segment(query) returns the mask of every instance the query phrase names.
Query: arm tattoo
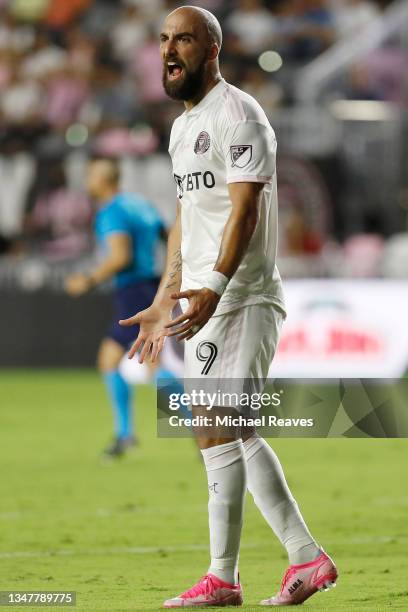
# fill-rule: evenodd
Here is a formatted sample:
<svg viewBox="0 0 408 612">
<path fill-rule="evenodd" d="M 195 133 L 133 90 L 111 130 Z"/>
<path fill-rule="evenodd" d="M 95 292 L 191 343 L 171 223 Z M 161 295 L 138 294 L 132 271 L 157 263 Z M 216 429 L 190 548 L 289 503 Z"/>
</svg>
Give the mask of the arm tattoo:
<svg viewBox="0 0 408 612">
<path fill-rule="evenodd" d="M 182 264 L 181 249 L 177 249 L 174 253 L 170 265 L 170 271 L 168 277 L 168 281 L 165 287 L 166 289 L 171 288 L 177 286 L 177 279 L 182 269 Z"/>
</svg>

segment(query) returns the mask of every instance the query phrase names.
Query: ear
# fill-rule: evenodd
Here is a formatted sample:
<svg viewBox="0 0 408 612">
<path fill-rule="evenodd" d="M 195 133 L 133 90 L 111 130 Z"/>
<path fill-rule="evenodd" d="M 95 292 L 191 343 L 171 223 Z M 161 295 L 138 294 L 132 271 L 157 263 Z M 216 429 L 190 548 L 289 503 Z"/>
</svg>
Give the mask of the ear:
<svg viewBox="0 0 408 612">
<path fill-rule="evenodd" d="M 217 59 L 220 51 L 218 45 L 215 43 L 213 43 L 209 49 L 208 58 L 211 61 L 213 61 Z"/>
</svg>

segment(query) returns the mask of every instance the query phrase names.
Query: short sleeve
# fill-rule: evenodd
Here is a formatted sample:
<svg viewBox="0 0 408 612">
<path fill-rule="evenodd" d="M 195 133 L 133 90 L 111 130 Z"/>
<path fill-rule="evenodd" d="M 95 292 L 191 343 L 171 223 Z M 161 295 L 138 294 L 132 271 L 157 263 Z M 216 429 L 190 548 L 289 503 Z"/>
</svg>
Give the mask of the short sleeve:
<svg viewBox="0 0 408 612">
<path fill-rule="evenodd" d="M 227 183 L 240 182 L 256 182 L 267 183 L 271 182 L 275 172 L 276 150 L 276 140 L 272 128 L 256 121 L 247 120 L 238 122 L 230 126 L 224 135 L 223 150 L 225 158 Z"/>
<path fill-rule="evenodd" d="M 123 211 L 116 207 L 112 207 L 105 210 L 98 220 L 97 225 L 97 229 L 98 235 L 102 238 L 106 238 L 108 235 L 116 233 L 129 233 L 129 229 L 127 219 Z"/>
</svg>

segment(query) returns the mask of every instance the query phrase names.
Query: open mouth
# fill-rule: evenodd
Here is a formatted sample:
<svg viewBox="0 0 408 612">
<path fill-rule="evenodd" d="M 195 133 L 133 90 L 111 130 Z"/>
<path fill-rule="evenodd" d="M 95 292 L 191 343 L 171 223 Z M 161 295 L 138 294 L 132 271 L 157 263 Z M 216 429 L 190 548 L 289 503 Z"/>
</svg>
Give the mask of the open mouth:
<svg viewBox="0 0 408 612">
<path fill-rule="evenodd" d="M 183 71 L 183 69 L 181 65 L 175 62 L 168 62 L 167 65 L 168 76 L 170 80 L 175 80 L 181 76 Z"/>
</svg>

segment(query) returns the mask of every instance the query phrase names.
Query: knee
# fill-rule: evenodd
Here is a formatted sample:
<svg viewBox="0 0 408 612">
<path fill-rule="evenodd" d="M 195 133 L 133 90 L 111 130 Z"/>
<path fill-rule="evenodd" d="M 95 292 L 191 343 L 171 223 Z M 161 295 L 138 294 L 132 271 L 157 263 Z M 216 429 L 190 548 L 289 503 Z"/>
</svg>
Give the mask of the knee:
<svg viewBox="0 0 408 612">
<path fill-rule="evenodd" d="M 251 438 L 253 438 L 258 437 L 256 431 L 255 427 L 251 426 L 246 426 L 241 428 L 241 436 L 243 443 Z"/>
<path fill-rule="evenodd" d="M 202 450 L 236 441 L 237 438 L 231 437 L 227 438 L 219 436 L 218 437 L 216 432 L 210 434 L 210 436 L 196 434 L 196 440 L 199 447 Z"/>
<path fill-rule="evenodd" d="M 97 356 L 96 364 L 99 371 L 99 372 L 104 373 L 105 373 L 113 368 L 109 367 L 110 361 L 102 345 L 99 350 Z"/>
<path fill-rule="evenodd" d="M 105 373 L 117 369 L 118 366 L 122 358 L 124 353 L 124 349 L 115 342 L 108 339 L 102 342 L 99 349 L 97 357 L 97 367 L 100 372 Z"/>
<path fill-rule="evenodd" d="M 240 427 L 228 425 L 217 425 L 217 418 L 225 417 L 225 411 L 217 408 L 213 408 L 210 414 L 205 406 L 193 406 L 193 417 L 199 419 L 199 423 L 194 428 L 194 434 L 196 438 L 198 446 L 202 450 L 236 441 L 241 437 Z"/>
</svg>

